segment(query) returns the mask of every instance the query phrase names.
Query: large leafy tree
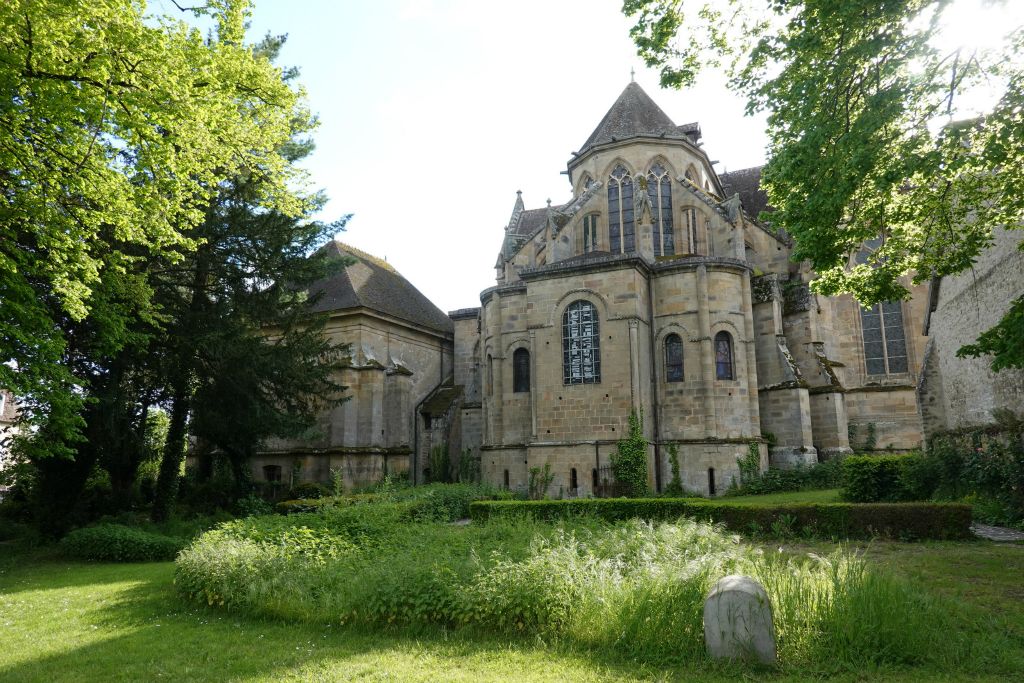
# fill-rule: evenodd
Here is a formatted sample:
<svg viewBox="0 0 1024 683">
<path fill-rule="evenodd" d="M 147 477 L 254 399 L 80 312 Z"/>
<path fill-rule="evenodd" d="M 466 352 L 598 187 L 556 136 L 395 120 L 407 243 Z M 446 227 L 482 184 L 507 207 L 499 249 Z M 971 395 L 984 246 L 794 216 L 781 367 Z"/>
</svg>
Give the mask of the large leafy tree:
<svg viewBox="0 0 1024 683">
<path fill-rule="evenodd" d="M 17 393 L 25 418 L 39 428 L 34 439 L 38 452 L 66 456 L 84 428 L 82 416 L 90 369 L 68 331 L 88 328 L 90 345 L 111 354 L 131 342 L 133 319 L 155 319 L 151 288 L 140 268 L 153 260 L 179 261 L 198 247 L 193 228 L 204 220 L 206 209 L 222 182 L 241 173 L 260 175 L 260 204 L 288 215 L 302 215 L 309 201 L 296 191 L 300 174 L 281 151 L 293 133 L 295 118 L 303 116 L 300 93 L 267 58 L 242 42 L 249 0 L 213 0 L 192 12 L 213 15 L 217 28 L 213 39 L 173 18 L 146 15 L 142 0 L 8 0 L 0 5 L 0 384 Z"/>
<path fill-rule="evenodd" d="M 706 65 L 724 66 L 733 84 L 748 96 L 750 111 L 768 111 L 769 158 L 762 180 L 774 211 L 769 220 L 795 237 L 795 258 L 809 260 L 819 275 L 811 286 L 825 295 L 849 291 L 864 305 L 909 296 L 901 281 L 909 274 L 916 282 L 964 271 L 992 241 L 994 229 L 1020 229 L 1024 215 L 1024 27 L 993 27 L 994 36 L 1008 32 L 1001 49 L 943 52 L 934 40 L 951 0 L 724 0 L 624 0 L 624 12 L 636 21 L 630 33 L 647 64 L 660 69 L 662 85 L 677 88 L 691 83 Z M 999 325 L 960 353 L 974 355 L 991 354 L 993 369 L 1024 366 L 1024 297 L 1020 297 Z M 956 122 L 958 102 L 980 84 L 1002 86 L 1002 95 L 986 116 Z M 850 258 L 865 242 L 881 239 L 866 263 L 854 265 Z"/>
</svg>

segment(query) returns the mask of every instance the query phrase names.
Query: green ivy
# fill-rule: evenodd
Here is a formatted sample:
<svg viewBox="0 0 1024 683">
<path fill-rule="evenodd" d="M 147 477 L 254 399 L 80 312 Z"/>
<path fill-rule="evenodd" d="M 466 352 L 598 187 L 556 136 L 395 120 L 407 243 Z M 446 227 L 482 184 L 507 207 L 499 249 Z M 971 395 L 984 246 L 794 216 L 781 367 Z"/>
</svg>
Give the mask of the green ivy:
<svg viewBox="0 0 1024 683">
<path fill-rule="evenodd" d="M 648 443 L 643 434 L 643 416 L 632 410 L 629 420 L 629 434 L 626 439 L 619 442 L 617 453 L 612 455 L 611 464 L 616 480 L 624 486 L 626 497 L 639 497 L 648 493 Z"/>
<path fill-rule="evenodd" d="M 685 493 L 682 485 L 678 453 L 678 446 L 675 444 L 671 444 L 668 449 L 671 478 L 669 483 L 666 487 L 664 492 L 666 496 L 681 496 Z"/>
</svg>

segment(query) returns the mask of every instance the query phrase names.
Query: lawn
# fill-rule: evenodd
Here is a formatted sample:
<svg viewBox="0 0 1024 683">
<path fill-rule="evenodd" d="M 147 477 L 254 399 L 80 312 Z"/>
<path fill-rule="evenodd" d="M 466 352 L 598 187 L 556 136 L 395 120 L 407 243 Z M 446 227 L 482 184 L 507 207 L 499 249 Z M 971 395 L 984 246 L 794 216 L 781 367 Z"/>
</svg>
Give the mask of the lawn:
<svg viewBox="0 0 1024 683">
<path fill-rule="evenodd" d="M 762 506 L 783 505 L 799 503 L 818 503 L 818 504 L 843 502 L 840 497 L 840 489 L 824 489 L 757 495 L 727 496 L 715 498 L 714 502 L 727 505 L 745 505 Z"/>
<path fill-rule="evenodd" d="M 694 668 L 656 669 L 530 638 L 513 639 L 452 632 L 437 628 L 369 630 L 311 624 L 297 624 L 240 616 L 221 610 L 195 607 L 178 600 L 172 587 L 173 564 L 73 564 L 43 552 L 18 556 L 0 549 L 0 612 L 0 681 L 134 681 L 138 680 L 259 681 L 396 680 L 400 681 L 473 680 L 736 680 L 744 677 L 736 671 Z M 1024 596 L 1019 577 L 1024 575 L 1024 546 L 977 543 L 874 543 L 862 547 L 871 560 L 908 579 L 933 586 L 936 596 L 956 600 L 977 619 L 981 639 L 991 630 L 1003 635 L 1004 649 L 992 664 L 992 673 L 921 670 L 852 671 L 830 680 L 863 680 L 880 676 L 888 680 L 1008 680 L 1024 674 Z M 768 546 L 765 551 L 790 553 L 831 552 L 834 544 Z M 772 677 L 762 671 L 755 679 L 806 680 L 806 676 Z"/>
</svg>

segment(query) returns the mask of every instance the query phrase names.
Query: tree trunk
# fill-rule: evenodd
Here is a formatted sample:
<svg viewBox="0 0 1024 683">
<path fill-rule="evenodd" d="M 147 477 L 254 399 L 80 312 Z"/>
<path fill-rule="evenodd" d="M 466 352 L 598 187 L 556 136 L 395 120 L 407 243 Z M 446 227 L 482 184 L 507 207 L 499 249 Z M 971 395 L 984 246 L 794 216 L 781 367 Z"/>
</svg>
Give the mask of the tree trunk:
<svg viewBox="0 0 1024 683">
<path fill-rule="evenodd" d="M 191 402 L 189 394 L 187 378 L 176 381 L 167 437 L 161 462 L 151 516 L 154 522 L 162 522 L 168 519 L 178 493 L 179 473 L 186 452 L 186 424 Z"/>
</svg>

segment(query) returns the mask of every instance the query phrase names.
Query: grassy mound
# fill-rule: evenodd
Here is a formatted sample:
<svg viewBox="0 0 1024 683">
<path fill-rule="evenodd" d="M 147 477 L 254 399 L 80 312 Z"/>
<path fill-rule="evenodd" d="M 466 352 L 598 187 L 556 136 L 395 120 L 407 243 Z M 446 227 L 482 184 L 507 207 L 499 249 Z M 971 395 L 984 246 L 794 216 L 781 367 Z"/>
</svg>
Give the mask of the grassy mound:
<svg viewBox="0 0 1024 683">
<path fill-rule="evenodd" d="M 710 586 L 725 574 L 744 573 L 761 580 L 773 601 L 782 665 L 817 671 L 926 663 L 943 667 L 969 655 L 956 614 L 916 587 L 869 570 L 859 558 L 841 553 L 828 557 L 806 556 L 799 560 L 767 556 L 706 523 L 685 519 L 666 522 L 569 520 L 554 524 L 528 519 L 497 519 L 464 527 L 409 518 L 409 501 L 327 508 L 318 513 L 252 518 L 228 523 L 200 537 L 177 557 L 176 589 L 188 599 L 256 614 L 322 623 L 395 624 L 432 624 L 543 636 L 650 662 L 695 662 L 705 658 L 701 609 Z"/>
</svg>

